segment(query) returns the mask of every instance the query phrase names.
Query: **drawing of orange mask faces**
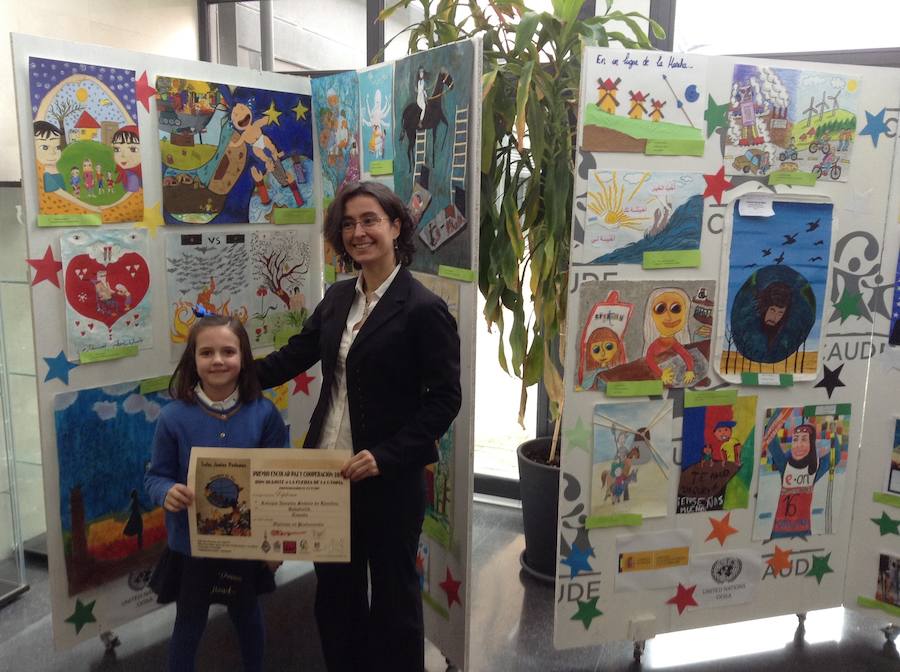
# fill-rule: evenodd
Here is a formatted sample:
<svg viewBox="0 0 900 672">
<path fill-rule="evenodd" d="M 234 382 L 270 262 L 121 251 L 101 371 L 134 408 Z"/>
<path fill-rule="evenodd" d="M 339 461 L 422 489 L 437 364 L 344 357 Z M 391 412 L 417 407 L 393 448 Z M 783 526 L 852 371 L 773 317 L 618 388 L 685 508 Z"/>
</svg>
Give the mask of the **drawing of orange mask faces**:
<svg viewBox="0 0 900 672">
<path fill-rule="evenodd" d="M 248 106 L 242 103 L 238 103 L 234 105 L 230 116 L 231 121 L 236 130 L 242 131 L 249 127 L 252 121 L 252 115 Z"/>
<path fill-rule="evenodd" d="M 652 318 L 657 330 L 662 337 L 670 337 L 682 330 L 686 324 L 687 318 L 687 308 L 683 298 L 679 293 L 666 291 L 660 294 L 653 303 L 652 310 Z"/>
<path fill-rule="evenodd" d="M 618 341 L 612 338 L 601 338 L 591 343 L 589 352 L 592 359 L 598 367 L 603 368 L 611 367 L 616 360 L 619 350 Z"/>
</svg>

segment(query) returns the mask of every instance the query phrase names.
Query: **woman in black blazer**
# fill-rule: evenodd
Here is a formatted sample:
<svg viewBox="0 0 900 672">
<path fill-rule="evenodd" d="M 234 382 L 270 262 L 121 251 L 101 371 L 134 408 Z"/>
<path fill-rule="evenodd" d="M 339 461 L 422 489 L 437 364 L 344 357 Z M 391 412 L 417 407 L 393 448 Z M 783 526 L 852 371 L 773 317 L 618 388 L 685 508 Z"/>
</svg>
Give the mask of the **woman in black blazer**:
<svg viewBox="0 0 900 672">
<path fill-rule="evenodd" d="M 367 181 L 342 188 L 326 213 L 325 238 L 345 260 L 361 271 L 358 278 L 334 283 L 308 320 L 301 333 L 259 363 L 259 377 L 264 389 L 287 381 L 321 360 L 323 383 L 304 444 L 305 448 L 352 448 L 353 455 L 341 471 L 351 482 L 351 561 L 347 563 L 318 563 L 315 611 L 327 667 L 332 672 L 367 670 L 410 672 L 424 669 L 424 635 L 420 590 L 415 560 L 425 507 L 424 467 L 438 460 L 436 441 L 444 434 L 460 409 L 460 345 L 456 324 L 445 303 L 412 277 L 406 268 L 413 256 L 415 227 L 403 202 L 386 186 Z M 371 604 L 367 594 L 371 575 Z"/>
</svg>

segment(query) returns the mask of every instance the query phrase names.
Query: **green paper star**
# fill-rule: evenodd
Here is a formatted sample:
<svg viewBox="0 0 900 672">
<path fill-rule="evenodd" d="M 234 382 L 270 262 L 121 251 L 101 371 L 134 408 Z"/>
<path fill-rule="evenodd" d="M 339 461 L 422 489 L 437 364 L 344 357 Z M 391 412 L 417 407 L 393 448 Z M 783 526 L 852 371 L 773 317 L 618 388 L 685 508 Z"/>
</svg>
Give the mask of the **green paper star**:
<svg viewBox="0 0 900 672">
<path fill-rule="evenodd" d="M 881 536 L 884 536 L 888 534 L 894 534 L 900 536 L 900 520 L 895 520 L 889 517 L 883 510 L 880 518 L 875 518 L 869 519 L 879 526 Z"/>
<path fill-rule="evenodd" d="M 830 553 L 823 556 L 812 555 L 813 563 L 811 569 L 806 574 L 806 576 L 815 577 L 819 585 L 826 573 L 833 573 L 833 571 L 829 565 Z"/>
<path fill-rule="evenodd" d="M 76 630 L 76 634 L 79 634 L 81 630 L 86 624 L 97 622 L 93 614 L 93 609 L 97 600 L 94 600 L 86 604 L 82 603 L 81 600 L 76 598 L 76 602 L 75 611 L 65 621 L 73 624 Z"/>
<path fill-rule="evenodd" d="M 586 601 L 577 600 L 578 608 L 577 612 L 572 616 L 570 620 L 581 620 L 586 630 L 588 630 L 593 619 L 604 614 L 603 612 L 597 609 L 596 605 L 599 598 L 595 597 Z"/>
<path fill-rule="evenodd" d="M 586 427 L 580 417 L 579 417 L 574 428 L 565 429 L 564 433 L 567 447 L 576 448 L 581 448 L 589 454 L 591 453 L 591 441 L 592 435 L 590 426 Z"/>
<path fill-rule="evenodd" d="M 708 97 L 708 106 L 704 114 L 707 124 L 707 137 L 710 137 L 716 128 L 727 126 L 727 116 L 729 108 L 729 104 L 725 103 L 721 105 L 717 105 L 711 94 Z"/>
<path fill-rule="evenodd" d="M 862 297 L 861 293 L 850 293 L 845 289 L 838 302 L 832 304 L 840 316 L 840 322 L 842 325 L 847 318 L 853 315 L 862 316 L 860 308 Z"/>
</svg>

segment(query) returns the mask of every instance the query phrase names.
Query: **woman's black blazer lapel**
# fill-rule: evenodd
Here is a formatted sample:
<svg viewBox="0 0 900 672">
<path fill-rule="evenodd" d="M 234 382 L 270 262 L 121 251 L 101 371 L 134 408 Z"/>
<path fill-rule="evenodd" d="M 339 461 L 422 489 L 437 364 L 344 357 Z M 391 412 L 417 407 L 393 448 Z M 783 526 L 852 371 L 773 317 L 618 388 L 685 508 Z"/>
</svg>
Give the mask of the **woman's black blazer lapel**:
<svg viewBox="0 0 900 672">
<path fill-rule="evenodd" d="M 351 347 L 350 352 L 354 352 L 381 327 L 391 321 L 404 307 L 408 298 L 413 278 L 409 271 L 405 268 L 401 268 L 383 297 L 378 302 L 360 329 Z"/>
</svg>

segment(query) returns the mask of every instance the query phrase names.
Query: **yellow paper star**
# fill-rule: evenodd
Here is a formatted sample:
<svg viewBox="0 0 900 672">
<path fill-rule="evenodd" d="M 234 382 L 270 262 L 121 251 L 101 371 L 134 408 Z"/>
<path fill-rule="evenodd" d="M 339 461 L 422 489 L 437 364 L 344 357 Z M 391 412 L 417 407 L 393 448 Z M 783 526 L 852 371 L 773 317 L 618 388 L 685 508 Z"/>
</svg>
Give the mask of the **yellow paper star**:
<svg viewBox="0 0 900 672">
<path fill-rule="evenodd" d="M 297 105 L 291 110 L 295 113 L 296 120 L 305 119 L 309 108 L 303 105 L 302 100 L 298 99 Z"/>
<path fill-rule="evenodd" d="M 271 101 L 269 108 L 262 114 L 270 121 L 268 122 L 279 126 L 278 118 L 281 116 L 282 112 L 276 109 L 275 106 L 274 101 Z"/>
<path fill-rule="evenodd" d="M 156 237 L 158 227 L 166 225 L 161 212 L 161 207 L 159 201 L 151 207 L 144 207 L 144 212 L 143 221 L 134 223 L 136 228 L 144 228 L 148 230 L 152 237 Z"/>
</svg>

